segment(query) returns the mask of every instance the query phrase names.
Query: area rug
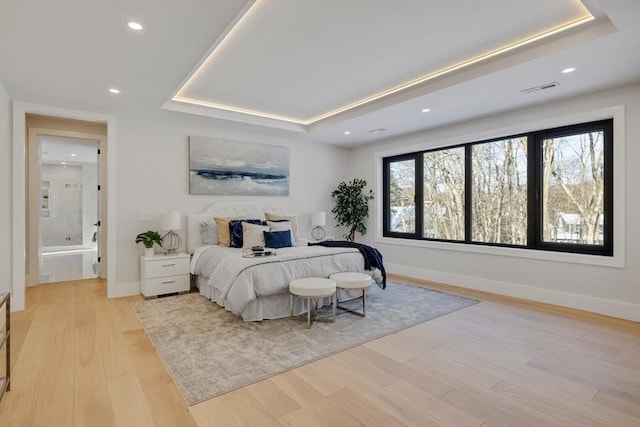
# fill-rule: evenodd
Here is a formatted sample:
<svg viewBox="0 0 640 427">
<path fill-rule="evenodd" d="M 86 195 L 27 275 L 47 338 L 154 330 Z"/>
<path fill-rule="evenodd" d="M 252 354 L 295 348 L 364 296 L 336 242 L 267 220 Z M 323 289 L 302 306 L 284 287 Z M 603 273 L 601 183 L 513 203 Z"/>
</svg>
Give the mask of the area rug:
<svg viewBox="0 0 640 427">
<path fill-rule="evenodd" d="M 367 299 L 367 317 L 362 317 L 340 311 L 335 322 L 315 322 L 310 330 L 306 326 L 306 318 L 268 320 L 260 322 L 246 322 L 196 293 L 142 301 L 133 304 L 133 308 L 147 333 L 189 405 L 197 403 L 344 350 L 475 304 L 476 300 L 389 281 L 386 290 L 382 291 L 374 285 Z M 361 308 L 361 301 L 353 301 L 353 308 Z"/>
</svg>

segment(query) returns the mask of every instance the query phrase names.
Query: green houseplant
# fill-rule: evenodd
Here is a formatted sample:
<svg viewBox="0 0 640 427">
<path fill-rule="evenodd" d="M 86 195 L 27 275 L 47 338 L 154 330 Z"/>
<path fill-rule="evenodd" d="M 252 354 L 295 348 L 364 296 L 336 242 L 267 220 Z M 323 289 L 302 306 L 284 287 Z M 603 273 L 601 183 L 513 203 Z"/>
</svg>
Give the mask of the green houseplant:
<svg viewBox="0 0 640 427">
<path fill-rule="evenodd" d="M 356 232 L 366 235 L 366 227 L 363 221 L 368 217 L 368 202 L 374 198 L 373 190 L 363 191 L 367 183 L 364 179 L 354 178 L 350 183 L 341 182 L 336 189 L 331 193 L 331 197 L 336 201 L 336 205 L 332 210 L 339 225 L 347 227 L 349 232 L 343 236 L 350 241 L 354 241 Z"/>
<path fill-rule="evenodd" d="M 155 244 L 161 245 L 162 241 L 162 237 L 158 232 L 149 230 L 147 232 L 141 233 L 136 236 L 135 243 L 143 243 L 146 249 L 145 255 L 150 255 L 152 254 L 151 250 Z"/>
</svg>

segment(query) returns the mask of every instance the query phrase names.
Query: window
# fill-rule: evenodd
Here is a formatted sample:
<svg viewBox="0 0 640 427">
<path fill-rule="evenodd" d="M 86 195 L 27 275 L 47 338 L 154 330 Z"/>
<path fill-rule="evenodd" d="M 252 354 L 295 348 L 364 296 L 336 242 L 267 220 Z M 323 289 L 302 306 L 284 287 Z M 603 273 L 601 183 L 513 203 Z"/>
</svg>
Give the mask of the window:
<svg viewBox="0 0 640 427">
<path fill-rule="evenodd" d="M 539 246 L 571 252 L 605 254 L 612 255 L 613 186 L 612 181 L 612 121 L 596 123 L 565 128 L 543 133 L 537 136 L 536 143 L 538 150 L 538 192 L 540 201 L 537 210 L 539 219 L 537 237 Z"/>
<path fill-rule="evenodd" d="M 497 243 L 515 245 L 527 245 L 527 137 L 518 137 L 502 140 L 472 145 L 472 205 L 471 209 L 472 225 L 472 240 L 478 242 Z"/>
<path fill-rule="evenodd" d="M 390 201 L 392 208 L 390 222 L 390 231 L 402 233 L 414 233 L 416 224 L 415 217 L 415 159 L 393 161 L 389 165 L 389 172 L 390 178 L 389 187 Z"/>
<path fill-rule="evenodd" d="M 465 147 L 458 147 L 449 149 L 428 152 L 423 154 L 423 203 L 424 207 L 423 234 L 424 238 L 451 240 L 464 240 L 465 234 L 464 211 L 465 189 Z"/>
<path fill-rule="evenodd" d="M 540 131 L 391 157 L 383 159 L 384 198 L 383 235 L 389 237 L 526 248 L 612 256 L 613 214 L 613 187 L 612 178 L 613 140 L 612 119 L 590 123 Z"/>
</svg>

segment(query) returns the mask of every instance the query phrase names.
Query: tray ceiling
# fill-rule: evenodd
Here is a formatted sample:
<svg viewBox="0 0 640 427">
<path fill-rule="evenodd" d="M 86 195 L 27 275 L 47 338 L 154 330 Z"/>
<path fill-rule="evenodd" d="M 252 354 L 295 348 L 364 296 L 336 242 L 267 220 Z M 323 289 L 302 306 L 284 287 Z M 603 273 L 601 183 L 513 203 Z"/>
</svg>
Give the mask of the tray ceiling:
<svg viewBox="0 0 640 427">
<path fill-rule="evenodd" d="M 0 81 L 14 100 L 83 110 L 125 115 L 132 111 L 157 112 L 162 109 L 208 117 L 207 126 L 350 147 L 466 121 L 640 81 L 640 1 L 634 0 L 273 0 L 91 1 L 87 0 L 25 1 L 0 0 Z M 130 20 L 141 22 L 143 30 L 134 32 L 125 25 Z M 526 91 L 552 82 L 558 84 L 549 90 Z M 566 67 L 576 67 L 575 73 L 561 74 Z M 120 88 L 120 94 L 109 93 L 109 88 Z"/>
<path fill-rule="evenodd" d="M 593 20 L 591 13 L 578 1 L 439 1 L 396 0 L 392 1 L 298 1 L 261 1 L 250 4 L 217 42 L 172 99 L 179 102 L 306 125 L 414 87 L 453 71 L 472 66 L 518 49 L 526 49 L 529 45 Z"/>
</svg>

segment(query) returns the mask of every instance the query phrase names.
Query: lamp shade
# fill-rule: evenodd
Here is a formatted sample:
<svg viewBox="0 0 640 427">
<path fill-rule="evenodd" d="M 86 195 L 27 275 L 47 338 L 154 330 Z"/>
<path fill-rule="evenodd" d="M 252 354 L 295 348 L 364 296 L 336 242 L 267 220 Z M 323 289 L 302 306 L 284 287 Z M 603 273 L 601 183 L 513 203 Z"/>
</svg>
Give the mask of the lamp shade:
<svg viewBox="0 0 640 427">
<path fill-rule="evenodd" d="M 326 223 L 326 216 L 325 212 L 317 212 L 312 214 L 312 216 L 311 221 L 313 226 L 324 226 Z"/>
<path fill-rule="evenodd" d="M 180 230 L 182 225 L 181 216 L 179 212 L 172 211 L 170 212 L 166 212 L 161 214 L 160 221 L 160 229 L 169 231 L 170 230 Z"/>
</svg>

